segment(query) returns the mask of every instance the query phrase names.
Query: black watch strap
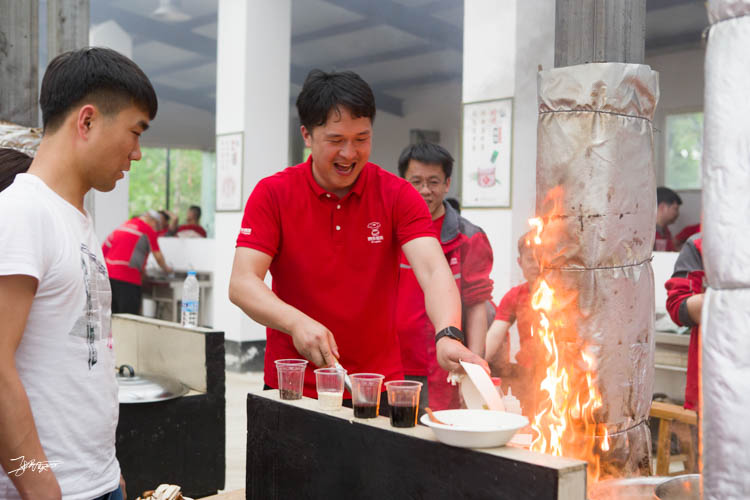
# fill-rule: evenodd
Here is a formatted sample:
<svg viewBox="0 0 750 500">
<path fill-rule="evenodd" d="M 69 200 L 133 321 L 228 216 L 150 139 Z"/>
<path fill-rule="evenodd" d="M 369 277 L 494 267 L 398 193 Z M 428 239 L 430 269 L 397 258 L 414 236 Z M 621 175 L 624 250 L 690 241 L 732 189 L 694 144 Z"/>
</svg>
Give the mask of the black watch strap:
<svg viewBox="0 0 750 500">
<path fill-rule="evenodd" d="M 456 327 L 450 326 L 436 333 L 435 338 L 436 344 L 442 337 L 448 337 L 456 340 L 465 345 L 465 337 L 462 331 Z"/>
</svg>

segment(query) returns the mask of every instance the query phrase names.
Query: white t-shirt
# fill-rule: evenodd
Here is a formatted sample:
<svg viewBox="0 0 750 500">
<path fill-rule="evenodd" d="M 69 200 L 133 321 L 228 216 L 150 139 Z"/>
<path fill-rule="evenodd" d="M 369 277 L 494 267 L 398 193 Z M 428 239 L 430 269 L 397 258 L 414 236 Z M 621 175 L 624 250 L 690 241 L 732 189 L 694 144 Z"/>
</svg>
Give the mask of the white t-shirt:
<svg viewBox="0 0 750 500">
<path fill-rule="evenodd" d="M 115 454 L 115 434 L 119 411 L 111 330 L 111 291 L 100 245 L 94 232 L 92 220 L 51 190 L 40 178 L 30 174 L 20 174 L 8 188 L 0 194 L 0 275 L 24 274 L 38 279 L 37 290 L 15 358 L 16 367 L 29 399 L 37 430 L 48 461 L 56 463 L 54 470 L 65 500 L 89 500 L 118 488 L 120 469 Z M 0 474 L 0 499 L 20 498 L 7 474 Z M 22 474 L 36 474 L 35 470 L 27 469 Z"/>
</svg>

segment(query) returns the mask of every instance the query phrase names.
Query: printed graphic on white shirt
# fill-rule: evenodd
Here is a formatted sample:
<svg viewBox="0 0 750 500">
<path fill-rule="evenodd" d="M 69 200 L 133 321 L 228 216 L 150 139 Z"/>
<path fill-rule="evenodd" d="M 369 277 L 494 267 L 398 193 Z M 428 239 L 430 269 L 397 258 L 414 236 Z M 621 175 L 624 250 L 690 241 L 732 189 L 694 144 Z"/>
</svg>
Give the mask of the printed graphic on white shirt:
<svg viewBox="0 0 750 500">
<path fill-rule="evenodd" d="M 69 335 L 82 338 L 86 341 L 89 350 L 88 361 L 88 368 L 90 369 L 98 362 L 98 353 L 96 347 L 96 342 L 106 338 L 108 348 L 112 349 L 111 318 L 111 303 L 112 297 L 106 267 L 85 244 L 81 244 L 81 265 L 86 293 L 86 302 L 80 316 L 76 321 Z"/>
</svg>

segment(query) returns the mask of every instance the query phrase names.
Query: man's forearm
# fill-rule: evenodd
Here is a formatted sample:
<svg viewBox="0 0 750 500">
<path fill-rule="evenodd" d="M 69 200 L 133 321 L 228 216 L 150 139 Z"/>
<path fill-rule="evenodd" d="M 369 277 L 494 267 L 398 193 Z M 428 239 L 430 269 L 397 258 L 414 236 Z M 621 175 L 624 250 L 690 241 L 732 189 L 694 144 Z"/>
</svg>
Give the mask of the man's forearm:
<svg viewBox="0 0 750 500">
<path fill-rule="evenodd" d="M 24 499 L 51 499 L 60 498 L 60 489 L 51 467 L 29 471 L 24 468 L 24 464 L 35 463 L 46 463 L 47 459 L 38 436 L 27 395 L 15 369 L 12 365 L 0 367 L 0 384 L 3 388 L 3 396 L 0 400 L 0 464 Z"/>
<path fill-rule="evenodd" d="M 461 328 L 461 306 L 459 293 L 449 267 L 447 265 L 436 268 L 428 278 L 428 282 L 420 286 L 424 291 L 426 312 L 437 332 L 450 326 Z"/>
<path fill-rule="evenodd" d="M 467 347 L 473 352 L 483 357 L 485 353 L 485 344 L 488 326 L 487 323 L 487 313 L 484 301 L 466 308 L 465 328 L 466 342 Z"/>
</svg>

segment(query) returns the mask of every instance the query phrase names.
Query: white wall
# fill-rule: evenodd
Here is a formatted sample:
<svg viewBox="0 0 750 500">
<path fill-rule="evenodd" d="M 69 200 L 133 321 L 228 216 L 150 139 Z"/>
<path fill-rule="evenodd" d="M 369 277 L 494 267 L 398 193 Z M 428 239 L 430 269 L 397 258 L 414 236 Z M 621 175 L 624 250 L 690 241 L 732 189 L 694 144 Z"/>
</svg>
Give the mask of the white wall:
<svg viewBox="0 0 750 500">
<path fill-rule="evenodd" d="M 654 55 L 646 57 L 646 63 L 659 73 L 661 94 L 654 120 L 655 135 L 654 135 L 657 185 L 664 185 L 665 144 L 666 138 L 666 115 L 677 112 L 703 111 L 704 73 L 705 50 L 701 49 L 690 50 Z M 669 228 L 674 235 L 685 226 L 700 222 L 701 208 L 701 194 L 699 190 L 678 191 L 683 201 L 680 218 Z"/>
<path fill-rule="evenodd" d="M 489 0 L 465 2 L 464 31 L 464 50 L 463 101 L 468 102 L 509 97 L 514 98 L 512 181 L 511 209 L 465 209 L 463 215 L 482 227 L 488 235 L 494 254 L 494 264 L 491 276 L 495 283 L 493 300 L 497 303 L 510 287 L 522 281 L 520 270 L 516 264 L 518 238 L 528 230 L 528 219 L 534 215 L 536 176 L 536 139 L 537 117 L 536 79 L 539 64 L 549 68 L 554 62 L 554 34 L 555 0 L 531 0 L 496 2 Z"/>
<path fill-rule="evenodd" d="M 397 161 L 401 151 L 409 144 L 409 130 L 414 129 L 424 129 L 440 131 L 440 144 L 450 152 L 454 158 L 459 159 L 459 130 L 461 106 L 461 82 L 453 82 L 444 84 L 421 87 L 408 94 L 404 94 L 404 117 L 400 117 L 384 112 L 377 113 L 373 129 L 373 146 L 369 160 L 397 175 Z M 456 172 L 452 177 L 456 180 Z"/>
</svg>

